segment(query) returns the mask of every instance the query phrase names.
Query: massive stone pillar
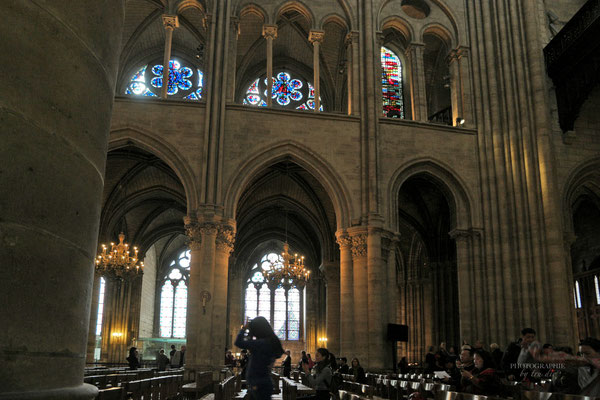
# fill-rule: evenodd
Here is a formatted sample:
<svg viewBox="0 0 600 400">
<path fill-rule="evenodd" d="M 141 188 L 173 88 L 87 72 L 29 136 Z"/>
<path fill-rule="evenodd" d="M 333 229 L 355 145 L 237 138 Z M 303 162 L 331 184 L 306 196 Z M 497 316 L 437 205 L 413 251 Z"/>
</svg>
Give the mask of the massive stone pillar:
<svg viewBox="0 0 600 400">
<path fill-rule="evenodd" d="M 163 57 L 163 73 L 161 93 L 161 98 L 167 99 L 168 95 L 168 89 L 169 75 L 170 71 L 169 66 L 171 56 L 172 38 L 174 29 L 179 26 L 178 15 L 163 15 L 162 20 L 165 30 L 165 41 Z"/>
<path fill-rule="evenodd" d="M 0 148 L 0 187 L 6 189 L 0 197 L 0 305 L 0 338 L 3 366 L 0 372 L 0 399 L 92 399 L 97 389 L 82 383 L 85 360 L 94 265 L 105 167 L 108 130 L 112 107 L 124 9 L 123 0 L 107 0 L 101 8 L 94 1 L 66 2 L 27 2 L 7 0 L 0 7 L 0 15 L 5 22 L 0 28 L 0 52 L 4 67 L 1 81 L 0 112 L 2 144 Z"/>
<path fill-rule="evenodd" d="M 412 102 L 411 107 L 413 115 L 412 114 L 412 119 L 418 121 L 428 121 L 427 108 L 427 103 L 425 81 L 425 74 L 423 57 L 424 45 L 425 44 L 413 42 L 408 46 L 406 54 L 409 61 L 410 71 L 410 93 Z"/>
<path fill-rule="evenodd" d="M 340 351 L 340 265 L 336 262 L 327 262 L 322 264 L 322 268 L 326 278 L 326 324 L 327 348 L 337 356 Z"/>
<path fill-rule="evenodd" d="M 369 310 L 368 273 L 367 246 L 367 233 L 363 231 L 351 233 L 352 247 L 353 275 L 354 313 L 353 312 L 354 320 L 354 340 L 353 347 L 349 358 L 356 356 L 365 367 L 369 367 L 369 345 L 370 337 L 368 324 L 369 320 L 368 315 Z"/>
<path fill-rule="evenodd" d="M 212 332 L 211 336 L 212 360 L 211 364 L 214 366 L 220 366 L 224 364 L 224 360 L 227 335 L 227 304 L 228 284 L 229 256 L 233 250 L 234 236 L 234 230 L 232 226 L 228 225 L 219 224 L 217 229 L 216 244 L 216 255 L 214 273 L 214 290 L 212 306 L 213 307 L 212 320 Z"/>
<path fill-rule="evenodd" d="M 235 258 L 231 256 L 230 259 L 228 298 L 228 308 L 229 312 L 228 323 L 228 334 L 229 338 L 228 347 L 232 349 L 236 336 L 240 329 L 240 327 L 243 323 L 243 300 L 242 296 L 243 292 L 242 281 L 242 276 L 241 272 L 233 270 L 235 263 L 231 259 Z"/>
<path fill-rule="evenodd" d="M 273 74 L 273 41 L 277 36 L 277 25 L 264 25 L 262 34 L 265 38 L 267 42 L 267 82 L 267 107 L 271 107 L 272 103 L 272 90 L 273 84 L 272 80 Z"/>
<path fill-rule="evenodd" d="M 369 361 L 368 368 L 376 370 L 382 370 L 385 368 L 386 356 L 390 354 L 390 348 L 388 343 L 386 342 L 384 324 L 388 323 L 384 316 L 383 310 L 387 295 L 385 281 L 386 272 L 383 261 L 381 244 L 382 238 L 380 228 L 369 227 L 367 242 L 367 252 L 368 256 L 367 263 L 368 299 L 369 355 Z"/>
<path fill-rule="evenodd" d="M 309 34 L 309 40 L 313 45 L 313 86 L 315 91 L 314 110 L 316 113 L 320 112 L 320 47 L 324 38 L 324 31 L 319 31 L 311 30 Z"/>
<path fill-rule="evenodd" d="M 343 230 L 336 233 L 338 243 L 340 248 L 340 333 L 340 355 L 348 358 L 353 348 L 354 336 L 353 310 L 354 310 L 353 270 L 351 249 L 352 245 L 351 239 Z"/>
</svg>

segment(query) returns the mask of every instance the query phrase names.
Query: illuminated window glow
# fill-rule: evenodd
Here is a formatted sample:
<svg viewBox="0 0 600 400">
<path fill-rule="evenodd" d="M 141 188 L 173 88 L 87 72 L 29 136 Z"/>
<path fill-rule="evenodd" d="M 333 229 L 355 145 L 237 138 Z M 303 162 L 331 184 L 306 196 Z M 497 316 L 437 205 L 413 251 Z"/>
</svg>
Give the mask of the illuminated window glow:
<svg viewBox="0 0 600 400">
<path fill-rule="evenodd" d="M 311 83 L 304 82 L 300 79 L 294 78 L 287 72 L 281 72 L 272 78 L 273 82 L 271 97 L 273 100 L 273 104 L 288 108 L 293 108 L 301 110 L 314 110 L 315 106 L 315 90 Z M 267 106 L 267 78 L 257 78 L 251 83 L 246 91 L 245 97 L 242 104 L 263 107 Z M 323 105 L 321 104 L 319 109 L 323 112 Z"/>
<path fill-rule="evenodd" d="M 190 249 L 180 253 L 176 260 L 171 261 L 161 288 L 160 312 L 159 321 L 159 336 L 164 337 L 184 338 L 186 333 L 187 297 L 188 291 L 187 284 L 190 266 Z"/>
<path fill-rule="evenodd" d="M 101 335 L 103 315 L 103 311 L 105 294 L 106 281 L 102 276 L 100 279 L 100 285 L 98 305 L 97 319 L 96 330 L 96 334 L 97 336 Z"/>
<path fill-rule="evenodd" d="M 403 88 L 402 65 L 398 56 L 392 51 L 385 47 L 381 47 L 382 83 L 383 109 L 383 116 L 405 119 L 403 97 Z"/>
<path fill-rule="evenodd" d="M 581 298 L 580 289 L 578 281 L 576 281 L 575 284 L 575 305 L 578 309 L 582 307 L 581 304 Z"/>
<path fill-rule="evenodd" d="M 269 253 L 262 257 L 261 262 L 255 265 L 250 274 L 247 283 L 245 294 L 245 319 L 252 319 L 259 315 L 265 317 L 271 324 L 277 336 L 282 340 L 301 340 L 300 324 L 301 316 L 300 301 L 301 293 L 297 288 L 291 288 L 286 295 L 285 289 L 279 287 L 274 290 L 270 289 L 265 282 L 261 271 L 276 268 L 282 264 L 283 260 L 281 256 L 274 253 Z M 273 303 L 273 309 L 270 308 Z"/>
<path fill-rule="evenodd" d="M 595 276 L 594 279 L 595 286 L 596 296 L 597 305 L 600 305 L 600 288 L 598 276 Z"/>
<path fill-rule="evenodd" d="M 190 66 L 182 66 L 180 61 L 171 58 L 169 65 L 169 81 L 167 91 L 168 96 L 173 96 L 177 95 L 178 98 L 189 100 L 200 100 L 202 96 L 203 86 L 203 74 L 200 70 Z M 163 83 L 163 65 L 157 64 L 152 66 L 149 64 L 142 67 L 131 77 L 130 82 L 125 90 L 125 94 L 130 95 L 138 96 L 159 97 Z"/>
</svg>

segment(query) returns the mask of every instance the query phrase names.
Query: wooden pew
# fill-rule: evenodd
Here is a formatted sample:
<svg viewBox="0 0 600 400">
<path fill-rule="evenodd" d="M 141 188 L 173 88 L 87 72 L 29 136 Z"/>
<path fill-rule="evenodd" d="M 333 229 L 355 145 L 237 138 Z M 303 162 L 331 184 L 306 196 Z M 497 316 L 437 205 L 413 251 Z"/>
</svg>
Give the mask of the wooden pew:
<svg viewBox="0 0 600 400">
<path fill-rule="evenodd" d="M 124 395 L 125 393 L 123 388 L 119 387 L 113 387 L 111 388 L 99 390 L 99 392 L 97 396 L 96 397 L 97 400 L 120 400 L 124 399 Z"/>
<path fill-rule="evenodd" d="M 279 390 L 280 384 L 280 375 L 274 372 L 271 372 L 271 377 L 273 384 L 273 394 L 279 394 L 280 392 L 280 388 Z"/>
<path fill-rule="evenodd" d="M 205 394 L 211 391 L 213 383 L 212 375 L 212 371 L 205 371 L 203 372 L 197 372 L 195 382 L 186 384 L 182 386 L 182 391 L 184 399 L 188 399 L 193 400 L 198 399 Z"/>
<path fill-rule="evenodd" d="M 291 384 L 287 379 L 283 379 L 282 382 L 283 389 L 282 390 L 282 400 L 296 400 L 297 396 L 297 385 Z"/>
<path fill-rule="evenodd" d="M 223 381 L 218 383 L 215 383 L 214 388 L 214 400 L 232 400 L 235 394 L 235 378 L 236 377 L 232 376 L 227 378 Z"/>
</svg>

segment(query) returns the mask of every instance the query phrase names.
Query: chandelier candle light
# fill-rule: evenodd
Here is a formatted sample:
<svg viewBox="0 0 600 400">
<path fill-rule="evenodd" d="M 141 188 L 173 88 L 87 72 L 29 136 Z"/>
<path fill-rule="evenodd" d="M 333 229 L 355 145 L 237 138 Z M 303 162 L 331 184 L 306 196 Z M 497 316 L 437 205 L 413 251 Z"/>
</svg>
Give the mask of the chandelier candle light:
<svg viewBox="0 0 600 400">
<path fill-rule="evenodd" d="M 96 270 L 100 275 L 119 280 L 129 280 L 143 275 L 143 262 L 138 263 L 138 253 L 139 251 L 137 247 L 133 247 L 135 255 L 130 255 L 129 244 L 124 243 L 125 235 L 121 232 L 119 235 L 119 244 L 111 243 L 110 252 L 105 244 L 101 245 L 102 249 L 96 260 Z"/>
<path fill-rule="evenodd" d="M 309 279 L 310 271 L 305 269 L 304 262 L 304 257 L 297 254 L 291 255 L 289 252 L 289 246 L 286 241 L 284 244 L 284 250 L 281 255 L 283 259 L 283 263 L 279 262 L 272 263 L 271 269 L 261 271 L 269 287 L 277 289 L 276 288 L 280 286 L 287 290 L 293 287 L 303 288 Z"/>
</svg>

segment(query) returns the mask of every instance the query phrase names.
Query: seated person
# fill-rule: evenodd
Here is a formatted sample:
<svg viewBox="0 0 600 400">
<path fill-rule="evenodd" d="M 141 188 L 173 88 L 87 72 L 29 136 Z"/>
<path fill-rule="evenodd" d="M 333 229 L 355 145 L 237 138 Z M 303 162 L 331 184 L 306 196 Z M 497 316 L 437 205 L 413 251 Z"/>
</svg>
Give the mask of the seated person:
<svg viewBox="0 0 600 400">
<path fill-rule="evenodd" d="M 463 370 L 461 373 L 468 381 L 463 390 L 467 393 L 490 396 L 502 395 L 502 386 L 494 368 L 494 362 L 491 354 L 483 350 L 479 349 L 474 351 L 474 361 L 475 369 L 471 372 Z"/>
<path fill-rule="evenodd" d="M 366 375 L 364 370 L 360 365 L 359 361 L 356 357 L 352 359 L 352 366 L 349 371 L 349 374 L 354 376 L 354 382 L 365 384 L 367 383 Z"/>
</svg>

